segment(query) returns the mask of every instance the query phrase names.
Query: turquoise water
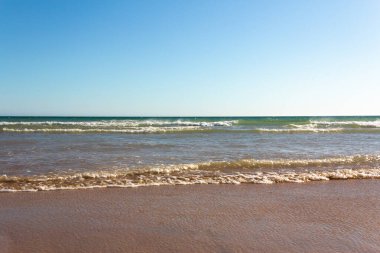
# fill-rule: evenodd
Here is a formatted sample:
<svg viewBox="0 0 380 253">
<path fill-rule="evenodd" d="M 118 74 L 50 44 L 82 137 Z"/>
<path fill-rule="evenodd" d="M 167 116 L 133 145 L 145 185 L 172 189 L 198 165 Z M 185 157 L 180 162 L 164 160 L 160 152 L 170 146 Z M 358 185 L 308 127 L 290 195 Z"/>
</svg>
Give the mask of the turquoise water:
<svg viewBox="0 0 380 253">
<path fill-rule="evenodd" d="M 300 182 L 341 178 L 375 178 L 380 176 L 380 116 L 367 117 L 166 117 L 162 118 L 152 117 L 0 117 L 0 191 L 70 189 L 114 186 L 123 187 L 147 185 L 209 183 L 253 183 Z"/>
</svg>

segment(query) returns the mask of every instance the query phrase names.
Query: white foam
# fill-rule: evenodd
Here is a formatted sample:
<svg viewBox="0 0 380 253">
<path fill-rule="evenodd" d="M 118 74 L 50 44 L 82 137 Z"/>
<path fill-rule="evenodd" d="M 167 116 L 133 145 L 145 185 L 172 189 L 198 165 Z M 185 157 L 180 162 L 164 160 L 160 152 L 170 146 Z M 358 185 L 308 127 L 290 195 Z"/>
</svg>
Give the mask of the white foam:
<svg viewBox="0 0 380 253">
<path fill-rule="evenodd" d="M 91 128 L 86 129 L 76 128 L 14 128 L 4 127 L 2 130 L 5 132 L 43 132 L 50 133 L 48 132 L 55 133 L 156 133 L 175 132 L 188 131 L 203 130 L 199 127 L 188 126 L 186 127 L 140 127 L 125 129 Z"/>
<path fill-rule="evenodd" d="M 313 120 L 315 121 L 310 121 L 311 124 L 323 126 L 342 126 L 353 125 L 363 127 L 369 127 L 380 128 L 380 120 L 378 119 L 374 121 L 319 121 Z"/>
<path fill-rule="evenodd" d="M 343 128 L 319 128 L 312 125 L 289 125 L 295 128 L 257 128 L 257 130 L 261 132 L 278 133 L 303 133 L 301 132 L 309 133 L 307 132 L 316 133 L 323 133 L 336 132 L 340 132 L 344 130 Z"/>
<path fill-rule="evenodd" d="M 353 156 L 317 159 L 304 159 L 292 160 L 288 159 L 268 160 L 248 160 L 209 162 L 194 164 L 163 165 L 132 170 L 128 169 L 108 171 L 100 171 L 59 175 L 53 175 L 18 177 L 4 175 L 0 176 L 0 191 L 8 192 L 17 191 L 40 191 L 64 189 L 81 189 L 111 187 L 129 187 L 163 185 L 214 184 L 230 184 L 253 183 L 268 184 L 288 182 L 297 183 L 313 181 L 344 179 L 362 179 L 373 178 L 380 179 L 380 155 L 359 155 Z"/>
<path fill-rule="evenodd" d="M 214 127 L 219 128 L 229 127 L 238 122 L 236 121 L 221 121 L 205 122 L 175 120 L 177 121 L 159 120 L 105 120 L 101 121 L 55 121 L 47 121 L 29 122 L 25 121 L 21 122 L 0 122 L 0 130 L 4 132 L 24 132 L 69 133 L 91 133 L 89 132 L 98 133 L 163 133 L 167 132 L 196 131 L 213 129 Z"/>
<path fill-rule="evenodd" d="M 131 187 L 148 186 L 171 185 L 213 184 L 240 184 L 244 183 L 263 184 L 286 183 L 304 183 L 314 181 L 343 180 L 354 179 L 380 179 L 380 168 L 374 168 L 372 169 L 342 169 L 330 171 L 298 172 L 293 171 L 283 172 L 265 172 L 243 173 L 230 174 L 224 173 L 219 173 L 211 175 L 202 175 L 194 173 L 180 176 L 168 174 L 158 177 L 154 175 L 149 175 L 141 176 L 139 180 L 126 178 L 121 180 L 119 175 L 110 175 L 107 177 L 102 176 L 100 177 L 93 175 L 87 185 L 81 181 L 76 181 L 72 179 L 80 179 L 80 177 L 72 178 L 74 177 L 61 178 L 62 182 L 58 178 L 47 179 L 36 181 L 30 180 L 24 185 L 16 185 L 0 183 L 0 192 L 12 192 L 27 191 L 31 192 L 38 191 L 64 190 L 87 189 L 112 187 Z M 105 178 L 107 180 L 98 180 Z"/>
<path fill-rule="evenodd" d="M 177 120 L 173 121 L 167 120 L 102 120 L 100 121 L 22 121 L 18 122 L 14 121 L 0 121 L 0 126 L 13 126 L 17 125 L 38 126 L 70 126 L 93 127 L 142 127 L 147 126 L 173 126 L 171 127 L 180 126 L 192 126 L 207 127 L 222 126 L 226 127 L 231 126 L 239 122 L 235 120 L 225 121 L 189 121 Z"/>
</svg>

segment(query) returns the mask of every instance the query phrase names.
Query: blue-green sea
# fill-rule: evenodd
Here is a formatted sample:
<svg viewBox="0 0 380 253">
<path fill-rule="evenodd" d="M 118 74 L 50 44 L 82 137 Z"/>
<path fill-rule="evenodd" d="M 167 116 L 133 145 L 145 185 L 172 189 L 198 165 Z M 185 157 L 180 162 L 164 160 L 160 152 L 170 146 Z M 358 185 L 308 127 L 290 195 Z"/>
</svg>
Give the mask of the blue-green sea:
<svg viewBox="0 0 380 253">
<path fill-rule="evenodd" d="M 256 183 L 305 182 L 322 180 L 380 178 L 380 116 L 347 116 L 343 117 L 0 117 L 0 191 L 26 191 L 104 187 L 126 187 L 181 184 Z"/>
</svg>

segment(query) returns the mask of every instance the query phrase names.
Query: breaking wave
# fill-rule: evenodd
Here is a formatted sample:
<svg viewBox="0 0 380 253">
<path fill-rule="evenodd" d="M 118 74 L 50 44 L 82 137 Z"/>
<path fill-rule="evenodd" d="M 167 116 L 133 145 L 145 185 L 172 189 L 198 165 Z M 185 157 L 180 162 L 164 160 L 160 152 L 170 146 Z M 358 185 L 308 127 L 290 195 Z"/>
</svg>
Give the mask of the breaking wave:
<svg viewBox="0 0 380 253">
<path fill-rule="evenodd" d="M 352 156 L 318 159 L 304 159 L 292 160 L 288 159 L 268 160 L 255 160 L 255 159 L 231 161 L 209 162 L 194 164 L 164 165 L 156 167 L 107 171 L 40 176 L 21 177 L 4 175 L 0 177 L 0 192 L 37 191 L 115 187 L 131 187 L 161 185 L 217 184 L 230 184 L 253 183 L 268 184 L 288 182 L 300 183 L 312 181 L 317 181 L 347 179 L 380 179 L 380 155 L 358 155 Z"/>
<path fill-rule="evenodd" d="M 187 126 L 183 127 L 143 127 L 137 128 L 139 127 L 134 127 L 126 129 L 120 129 L 98 128 L 90 128 L 86 129 L 76 128 L 10 128 L 4 127 L 2 130 L 5 132 L 17 132 L 26 133 L 30 132 L 51 133 L 156 133 L 185 132 L 203 130 L 198 127 L 194 126 Z"/>
<path fill-rule="evenodd" d="M 137 133 L 169 133 L 192 132 L 233 132 L 272 133 L 343 133 L 380 132 L 380 119 L 376 118 L 372 120 L 327 120 L 303 119 L 293 118 L 289 119 L 275 118 L 246 119 L 242 118 L 236 119 L 230 118 L 186 119 L 188 118 L 166 119 L 154 118 L 156 119 L 119 119 L 97 120 L 49 120 L 29 121 L 25 120 L 21 121 L 0 121 L 0 132 L 31 133 L 35 132 L 48 133 L 128 133 L 132 134 Z"/>
<path fill-rule="evenodd" d="M 200 131 L 214 128 L 219 129 L 217 128 L 229 127 L 238 122 L 236 121 L 187 121 L 177 120 L 173 121 L 165 120 L 104 120 L 100 121 L 26 121 L 12 122 L 6 121 L 0 122 L 0 131 L 7 132 L 19 132 L 23 133 L 34 132 L 57 133 L 156 133 L 177 132 Z"/>
<path fill-rule="evenodd" d="M 357 127 L 378 128 L 380 128 L 380 120 L 368 121 L 313 121 L 313 120 L 309 122 L 314 125 L 323 126 L 327 127 L 332 126 L 352 127 L 354 128 Z"/>
<path fill-rule="evenodd" d="M 258 128 L 257 130 L 258 132 L 275 133 L 333 133 L 342 132 L 346 129 L 342 128 L 319 128 L 314 126 L 308 125 L 302 125 L 300 126 L 293 125 L 289 126 L 294 128 Z"/>
<path fill-rule="evenodd" d="M 176 120 L 172 121 L 168 120 L 102 120 L 100 121 L 4 121 L 0 122 L 0 126 L 21 126 L 19 125 L 28 126 L 59 126 L 94 127 L 136 127 L 159 126 L 166 126 L 170 127 L 177 126 L 196 126 L 203 127 L 226 126 L 230 126 L 239 122 L 237 120 L 223 121 L 190 121 Z"/>
</svg>

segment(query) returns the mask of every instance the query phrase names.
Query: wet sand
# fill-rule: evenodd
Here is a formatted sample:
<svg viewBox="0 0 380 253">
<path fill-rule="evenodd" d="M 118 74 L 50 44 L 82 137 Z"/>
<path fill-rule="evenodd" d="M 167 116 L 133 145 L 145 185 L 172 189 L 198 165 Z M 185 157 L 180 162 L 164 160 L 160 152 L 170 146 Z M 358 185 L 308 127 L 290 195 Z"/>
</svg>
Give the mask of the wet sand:
<svg viewBox="0 0 380 253">
<path fill-rule="evenodd" d="M 345 181 L 320 182 L 301 184 L 247 185 L 205 185 L 102 189 L 24 193 L 0 193 L 0 252 L 380 252 L 380 180 L 349 180 Z"/>
</svg>

